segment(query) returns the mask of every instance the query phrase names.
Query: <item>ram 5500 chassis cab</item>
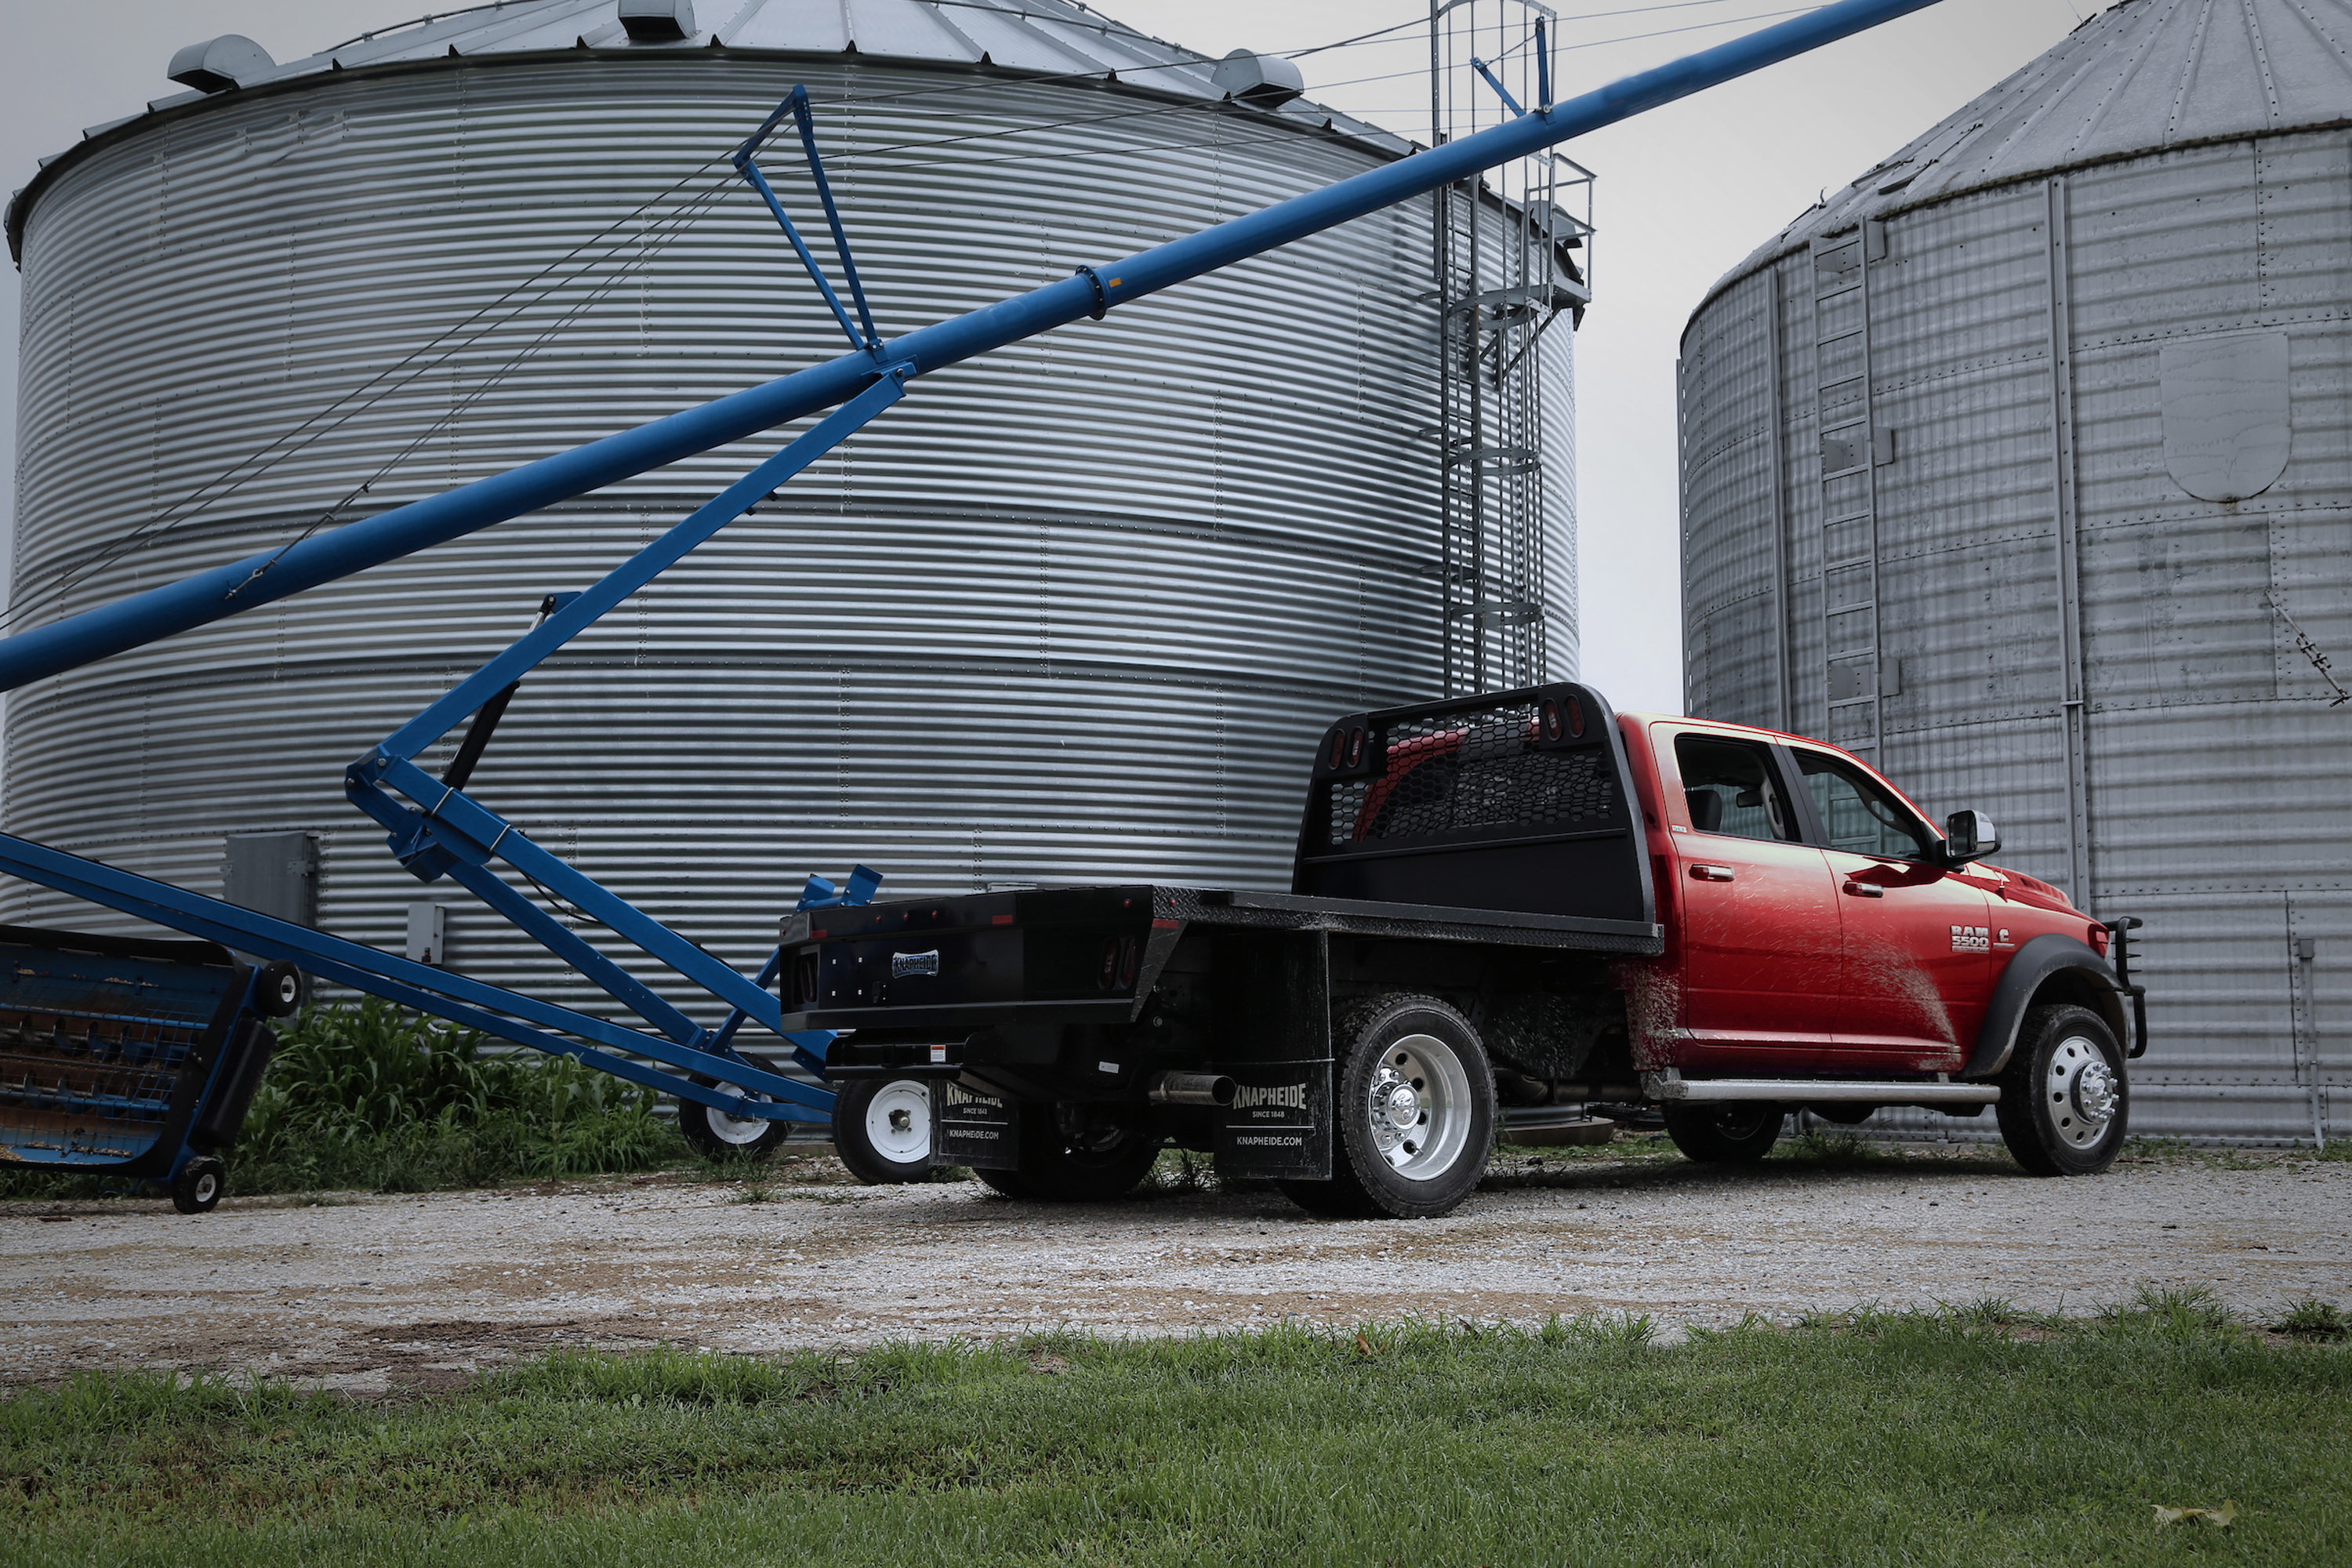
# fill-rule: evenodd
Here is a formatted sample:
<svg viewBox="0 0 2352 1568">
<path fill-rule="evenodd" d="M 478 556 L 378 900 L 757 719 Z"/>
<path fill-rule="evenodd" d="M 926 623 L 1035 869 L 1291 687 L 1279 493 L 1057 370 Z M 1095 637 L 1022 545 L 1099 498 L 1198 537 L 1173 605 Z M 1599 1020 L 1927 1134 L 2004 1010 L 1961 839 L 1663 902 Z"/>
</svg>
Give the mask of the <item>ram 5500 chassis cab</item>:
<svg viewBox="0 0 2352 1568">
<path fill-rule="evenodd" d="M 1008 1194 L 1047 1199 L 1106 1198 L 1136 1184 L 1166 1142 L 1213 1152 L 1221 1174 L 1274 1180 L 1317 1213 L 1417 1216 L 1445 1213 L 1476 1185 L 1495 1135 L 1497 1104 L 1655 1104 L 1678 1146 L 1700 1161 L 1759 1160 L 1794 1108 L 1845 1122 L 1898 1105 L 1973 1118 L 1990 1106 L 2015 1157 L 2041 1174 L 2096 1173 L 2112 1162 L 2127 1123 L 2126 1058 L 2145 1050 L 2145 1014 L 2128 974 L 2126 920 L 2101 925 L 2048 885 L 1985 862 L 1999 845 L 1984 816 L 1959 811 L 1942 830 L 1855 756 L 1811 740 L 1696 719 L 1615 714 L 1591 689 L 1566 683 L 1344 718 L 1317 745 L 1290 893 L 1146 885 L 1049 888 L 897 900 L 793 915 L 782 928 L 784 1027 L 841 1030 L 825 1064 L 833 1079 L 930 1080 L 931 1161 L 971 1167 Z"/>
</svg>

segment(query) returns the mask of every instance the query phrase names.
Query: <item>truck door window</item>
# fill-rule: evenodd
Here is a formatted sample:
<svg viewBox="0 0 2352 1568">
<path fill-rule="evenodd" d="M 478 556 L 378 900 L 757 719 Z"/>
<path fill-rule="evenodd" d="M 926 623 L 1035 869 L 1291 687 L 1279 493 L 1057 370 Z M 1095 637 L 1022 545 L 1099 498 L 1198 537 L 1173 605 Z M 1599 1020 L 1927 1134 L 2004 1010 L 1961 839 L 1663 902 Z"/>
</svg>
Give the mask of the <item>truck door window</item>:
<svg viewBox="0 0 2352 1568">
<path fill-rule="evenodd" d="M 1795 755 L 1829 839 L 1828 847 L 1856 854 L 1917 860 L 1932 858 L 1930 838 L 1926 828 L 1909 810 L 1875 782 L 1852 765 L 1821 752 L 1798 748 Z"/>
<path fill-rule="evenodd" d="M 1675 755 L 1693 825 L 1697 831 L 1769 841 L 1793 841 L 1797 837 L 1794 815 L 1789 808 L 1767 751 L 1759 744 L 1688 732 L 1675 738 Z"/>
</svg>

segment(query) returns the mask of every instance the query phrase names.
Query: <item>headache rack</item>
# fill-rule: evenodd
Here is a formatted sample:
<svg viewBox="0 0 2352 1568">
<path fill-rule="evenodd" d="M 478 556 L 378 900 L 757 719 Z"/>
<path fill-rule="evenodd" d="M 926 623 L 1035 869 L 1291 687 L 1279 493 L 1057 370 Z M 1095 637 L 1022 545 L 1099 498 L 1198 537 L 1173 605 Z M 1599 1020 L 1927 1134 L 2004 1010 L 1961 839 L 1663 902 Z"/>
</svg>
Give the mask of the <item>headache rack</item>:
<svg viewBox="0 0 2352 1568">
<path fill-rule="evenodd" d="M 1507 692 L 1375 711 L 1342 719 L 1318 742 L 1295 863 L 1293 891 L 1302 896 L 1513 912 L 1654 925 L 1654 896 L 1623 742 L 1607 701 L 1589 687 L 1563 682 Z"/>
</svg>

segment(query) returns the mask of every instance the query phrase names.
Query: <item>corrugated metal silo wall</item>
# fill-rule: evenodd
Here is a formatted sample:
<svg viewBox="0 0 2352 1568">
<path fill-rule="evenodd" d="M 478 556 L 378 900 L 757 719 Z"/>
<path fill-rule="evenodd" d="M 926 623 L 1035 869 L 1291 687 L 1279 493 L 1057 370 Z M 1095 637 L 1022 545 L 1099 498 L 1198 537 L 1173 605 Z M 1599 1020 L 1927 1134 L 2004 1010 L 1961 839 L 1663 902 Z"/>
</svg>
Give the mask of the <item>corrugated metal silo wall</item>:
<svg viewBox="0 0 2352 1568">
<path fill-rule="evenodd" d="M 1874 472 L 1884 767 L 1932 812 L 1980 805 L 2002 826 L 2005 863 L 2088 895 L 2095 913 L 2140 915 L 2154 1045 L 2136 1070 L 2135 1127 L 2144 1133 L 2271 1140 L 2311 1136 L 2313 1086 L 2341 1102 L 2352 1075 L 2351 720 L 2263 601 L 2273 588 L 2324 650 L 2352 649 L 2352 417 L 2344 279 L 2352 257 L 2352 140 L 2331 131 L 2201 148 L 2094 167 L 1895 214 L 1867 267 L 1868 363 L 1823 363 L 1816 303 L 1838 235 L 1739 280 L 1698 313 L 1684 351 L 1687 698 L 1694 711 L 1845 740 L 1825 704 L 1832 602 L 1824 603 L 1823 519 L 1854 508 L 1822 474 L 1822 418 L 1849 419 L 1858 375 L 1895 452 Z M 2195 500 L 2167 469 L 2162 346 L 2250 333 L 2284 333 L 2290 348 L 2292 453 L 2277 483 L 2240 503 Z M 2293 942 L 2315 938 L 2313 1007 L 2301 1007 Z M 2076 574 L 2079 673 L 2069 675 L 2066 568 Z"/>
<path fill-rule="evenodd" d="M 1262 886 L 1286 882 L 1305 752 L 1329 714 L 1426 695 L 1436 682 L 1432 420 L 1434 395 L 1426 208 L 1412 205 L 917 384 L 906 402 L 530 678 L 474 785 L 546 845 L 734 962 L 756 963 L 803 876 L 868 861 L 903 892 L 1127 876 Z M 328 423 L 318 413 L 736 142 L 798 79 L 815 91 L 830 164 L 885 331 L 903 331 L 1359 171 L 1365 151 L 1193 110 L 992 138 L 1006 128 L 1154 107 L 1124 95 L 882 68 L 580 58 L 444 68 L 223 103 L 101 150 L 42 195 L 26 231 L 18 603 L 66 580 L 53 607 L 74 611 L 289 537 L 457 405 L 466 412 L 390 470 L 363 505 L 396 505 L 831 355 L 841 342 L 756 202 L 714 163 L 696 189 L 724 193 L 666 247 L 659 207 L 625 258 L 554 289 L 521 331 L 439 362 Z M 340 795 L 341 767 L 524 627 L 541 594 L 583 584 L 773 448 L 782 436 L 698 457 L 579 501 L 19 692 L 9 704 L 9 828 L 205 891 L 219 888 L 224 833 L 313 831 L 324 838 L 322 924 L 396 949 L 408 900 L 463 895 L 411 882 Z M 470 973 L 595 1005 L 503 926 L 463 902 L 451 911 L 450 961 Z M 277 459 L 220 504 L 111 560 L 99 552 L 252 453 Z M 14 887 L 8 919 L 120 925 L 62 899 Z M 782 150 L 772 171 L 795 205 L 814 206 Z M 516 339 L 546 331 L 544 352 L 509 367 Z"/>
</svg>

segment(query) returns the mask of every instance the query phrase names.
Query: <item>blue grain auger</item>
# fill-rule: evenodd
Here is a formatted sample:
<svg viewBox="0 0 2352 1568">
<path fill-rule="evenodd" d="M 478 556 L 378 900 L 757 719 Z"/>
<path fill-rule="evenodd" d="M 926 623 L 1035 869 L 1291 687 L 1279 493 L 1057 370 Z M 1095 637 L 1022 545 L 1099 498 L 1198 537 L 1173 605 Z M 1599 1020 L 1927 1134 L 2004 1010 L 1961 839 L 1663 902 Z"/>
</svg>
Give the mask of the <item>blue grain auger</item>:
<svg viewBox="0 0 2352 1568">
<path fill-rule="evenodd" d="M 829 1120 L 835 1095 L 751 1058 L 736 1044 L 745 1023 L 782 1033 L 774 957 L 758 975 L 741 974 L 543 848 L 465 787 L 526 674 L 662 572 L 902 398 L 921 375 L 1116 307 L 1932 5 L 1935 0 L 1841 0 L 1818 10 L 1563 102 L 1539 101 L 1500 126 L 1133 256 L 1075 268 L 1070 278 L 890 340 L 877 331 L 818 153 L 805 89 L 797 88 L 733 155 L 734 166 L 768 206 L 848 342 L 835 359 L 544 459 L 0 641 L 0 689 L 8 689 L 298 593 L 758 432 L 821 414 L 814 425 L 595 584 L 545 598 L 536 626 L 348 767 L 346 796 L 384 829 L 392 854 L 421 880 L 452 879 L 584 975 L 641 1022 L 631 1027 L 1 834 L 0 870 L 200 940 L 117 939 L 0 927 L 0 1161 L 140 1178 L 165 1186 L 184 1213 L 212 1208 L 225 1189 L 222 1152 L 232 1145 L 275 1041 L 267 1022 L 299 1006 L 305 973 L 665 1090 L 728 1125 Z M 617 933 L 725 1009 L 716 1026 L 698 1023 L 503 880 L 500 864 Z M 794 122 L 844 285 L 837 290 L 756 161 L 785 118 Z M 799 908 L 866 902 L 881 879 L 860 867 L 840 886 L 812 877 Z M 416 758 L 470 716 L 470 727 L 441 777 L 419 768 Z M 795 1060 L 822 1079 L 829 1035 L 785 1036 Z"/>
</svg>

